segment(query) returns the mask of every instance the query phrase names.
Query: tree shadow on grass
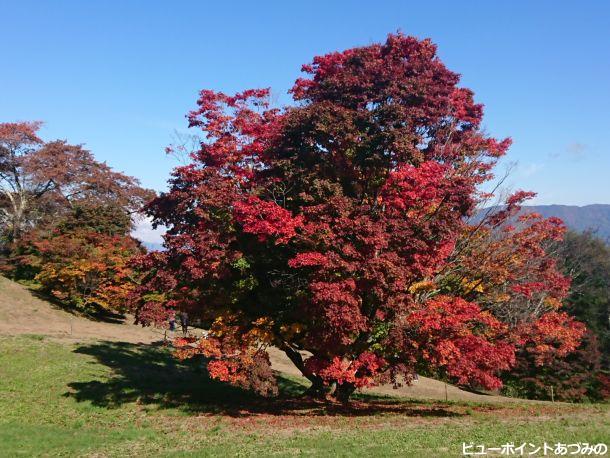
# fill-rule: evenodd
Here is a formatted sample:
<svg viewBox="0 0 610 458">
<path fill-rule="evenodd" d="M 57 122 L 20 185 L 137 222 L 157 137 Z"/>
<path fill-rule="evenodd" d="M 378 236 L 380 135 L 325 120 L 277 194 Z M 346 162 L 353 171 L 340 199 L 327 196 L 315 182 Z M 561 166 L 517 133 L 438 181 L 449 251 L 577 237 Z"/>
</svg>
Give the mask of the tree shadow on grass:
<svg viewBox="0 0 610 458">
<path fill-rule="evenodd" d="M 80 401 L 88 401 L 97 406 L 112 408 L 134 402 L 161 409 L 171 408 L 198 414 L 220 414 L 236 417 L 262 414 L 304 416 L 366 416 L 380 414 L 396 414 L 421 417 L 448 417 L 461 415 L 444 405 L 366 395 L 360 395 L 347 405 L 318 401 L 301 397 L 307 387 L 303 383 L 277 374 L 280 394 L 277 398 L 262 398 L 252 393 L 209 378 L 203 359 L 180 361 L 174 357 L 169 349 L 161 345 L 153 345 L 110 342 L 79 345 L 74 352 L 94 357 L 97 364 L 102 364 L 112 369 L 112 375 L 106 380 L 93 380 L 85 382 L 73 382 L 68 385 L 71 390 L 64 395 Z"/>
</svg>

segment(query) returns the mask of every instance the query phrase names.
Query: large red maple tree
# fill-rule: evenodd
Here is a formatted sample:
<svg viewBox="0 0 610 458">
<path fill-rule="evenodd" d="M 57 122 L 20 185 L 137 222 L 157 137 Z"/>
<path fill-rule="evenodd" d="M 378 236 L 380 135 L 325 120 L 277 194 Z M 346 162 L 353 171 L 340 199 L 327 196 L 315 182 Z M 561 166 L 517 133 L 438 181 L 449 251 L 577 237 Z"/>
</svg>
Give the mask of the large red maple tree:
<svg viewBox="0 0 610 458">
<path fill-rule="evenodd" d="M 147 207 L 156 224 L 166 225 L 165 251 L 151 253 L 139 261 L 148 273 L 138 291 L 138 317 L 144 323 L 164 320 L 170 309 L 184 310 L 203 321 L 211 329 L 207 338 L 179 340 L 179 356 L 206 355 L 211 376 L 266 393 L 275 391 L 266 350 L 270 345 L 281 349 L 311 382 L 311 394 L 331 394 L 345 401 L 356 388 L 391 381 L 410 381 L 415 371 L 435 373 L 460 383 L 495 388 L 501 385 L 498 374 L 514 363 L 516 346 L 523 343 L 525 326 L 533 326 L 549 309 L 531 310 L 513 323 L 503 319 L 500 305 L 463 287 L 474 279 L 453 275 L 466 253 L 476 257 L 476 249 L 464 250 L 457 242 L 471 236 L 466 221 L 482 198 L 477 187 L 492 178 L 492 167 L 510 146 L 510 139 L 498 140 L 485 134 L 480 127 L 483 111 L 470 90 L 459 86 L 459 75 L 447 69 L 437 56 L 434 43 L 399 34 L 389 35 L 386 42 L 316 57 L 292 87 L 293 105 L 271 109 L 268 89 L 247 90 L 233 96 L 203 89 L 196 110 L 189 114 L 190 126 L 203 132 L 200 148 L 192 154 L 192 163 L 175 169 L 168 190 Z M 554 290 L 550 285 L 528 285 L 537 292 Z M 508 202 L 512 210 L 522 195 Z M 555 282 L 557 277 L 548 276 L 539 281 Z M 513 298 L 520 290 L 505 288 Z"/>
</svg>

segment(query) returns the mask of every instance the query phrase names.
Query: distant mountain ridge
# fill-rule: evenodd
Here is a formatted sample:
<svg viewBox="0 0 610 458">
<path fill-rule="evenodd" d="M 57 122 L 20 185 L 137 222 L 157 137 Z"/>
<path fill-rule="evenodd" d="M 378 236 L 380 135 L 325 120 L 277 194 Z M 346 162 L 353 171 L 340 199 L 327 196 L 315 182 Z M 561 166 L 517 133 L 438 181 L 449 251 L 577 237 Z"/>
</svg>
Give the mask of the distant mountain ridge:
<svg viewBox="0 0 610 458">
<path fill-rule="evenodd" d="M 545 217 L 557 217 L 563 220 L 568 228 L 578 232 L 582 232 L 588 230 L 595 232 L 597 236 L 607 241 L 610 241 L 610 204 L 593 204 L 583 206 L 561 205 L 541 205 L 523 206 L 521 213 L 538 213 Z"/>
</svg>

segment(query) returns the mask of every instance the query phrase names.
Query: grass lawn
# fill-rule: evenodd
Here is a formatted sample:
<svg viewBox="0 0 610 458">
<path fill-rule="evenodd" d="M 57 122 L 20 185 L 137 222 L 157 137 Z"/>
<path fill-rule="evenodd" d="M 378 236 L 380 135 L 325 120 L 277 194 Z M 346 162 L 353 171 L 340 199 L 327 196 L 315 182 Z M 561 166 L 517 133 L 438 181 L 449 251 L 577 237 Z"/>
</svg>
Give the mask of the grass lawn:
<svg viewBox="0 0 610 458">
<path fill-rule="evenodd" d="M 348 407 L 303 401 L 296 397 L 304 388 L 298 380 L 281 378 L 281 398 L 267 401 L 208 379 L 195 363 L 178 363 L 163 347 L 105 342 L 66 344 L 36 336 L 0 337 L 0 457 L 27 456 L 270 456 L 302 455 L 315 456 L 461 456 L 462 441 L 496 447 L 507 442 L 555 443 L 610 442 L 610 409 L 608 405 L 518 404 L 493 405 L 412 401 L 392 398 L 359 397 Z"/>
</svg>

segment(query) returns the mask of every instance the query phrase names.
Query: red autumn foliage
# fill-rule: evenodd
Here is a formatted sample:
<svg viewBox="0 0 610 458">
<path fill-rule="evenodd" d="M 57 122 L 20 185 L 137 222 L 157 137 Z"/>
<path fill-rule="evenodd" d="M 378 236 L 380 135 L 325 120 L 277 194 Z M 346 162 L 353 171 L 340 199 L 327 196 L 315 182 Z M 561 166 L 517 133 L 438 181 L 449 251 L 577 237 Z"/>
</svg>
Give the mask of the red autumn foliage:
<svg viewBox="0 0 610 458">
<path fill-rule="evenodd" d="M 177 357 L 184 359 L 198 355 L 202 355 L 208 359 L 207 368 L 210 377 L 225 382 L 248 389 L 252 389 L 260 394 L 271 396 L 278 393 L 275 377 L 270 367 L 269 358 L 265 351 L 259 348 L 257 340 L 261 336 L 254 332 L 241 334 L 239 329 L 231 329 L 219 321 L 213 326 L 211 338 L 197 339 L 190 337 L 177 338 L 174 342 Z"/>
<path fill-rule="evenodd" d="M 423 353 L 424 359 L 435 367 L 444 367 L 448 376 L 464 385 L 472 384 L 489 388 L 500 388 L 502 384 L 500 378 L 495 375 L 500 370 L 508 370 L 514 362 L 514 348 L 506 338 L 507 328 L 489 313 L 484 311 L 477 305 L 456 297 L 438 296 L 422 304 L 421 310 L 413 312 L 408 318 L 411 327 L 416 330 L 413 342 Z"/>
<path fill-rule="evenodd" d="M 511 390 L 520 396 L 548 397 L 550 367 L 561 368 L 562 375 L 554 381 L 563 380 L 561 399 L 581 400 L 595 391 L 584 384 L 578 395 L 574 387 L 567 389 L 568 384 L 576 385 L 577 380 L 594 380 L 598 371 L 585 374 L 584 366 L 568 364 L 577 354 L 586 355 L 590 362 L 595 353 L 580 347 L 585 331 L 585 326 L 561 310 L 569 292 L 570 279 L 560 272 L 555 254 L 558 244 L 562 243 L 565 230 L 562 222 L 555 218 L 544 219 L 536 214 L 518 215 L 522 201 L 533 194 L 520 191 L 507 198 L 506 203 L 500 210 L 489 214 L 478 224 L 469 226 L 442 273 L 437 278 L 437 282 L 489 311 L 506 324 L 511 341 L 516 351 L 515 366 L 500 376 L 509 382 Z M 573 368 L 571 375 L 567 375 L 569 366 Z"/>
<path fill-rule="evenodd" d="M 355 360 L 343 359 L 334 356 L 332 360 L 322 359 L 314 356 L 306 360 L 305 365 L 305 373 L 310 376 L 322 378 L 324 380 L 331 380 L 339 384 L 352 384 L 356 387 L 365 387 L 374 384 L 375 378 L 380 370 L 388 364 L 382 357 L 370 352 L 366 352 L 359 355 Z"/>
<path fill-rule="evenodd" d="M 522 326 L 522 339 L 527 347 L 529 352 L 537 366 L 541 366 L 555 359 L 564 357 L 573 352 L 577 349 L 586 330 L 584 325 L 563 312 L 548 312 L 543 315 L 537 320 L 530 324 Z"/>
<path fill-rule="evenodd" d="M 259 241 L 264 242 L 271 237 L 275 238 L 277 244 L 289 242 L 288 241 L 296 235 L 296 230 L 301 224 L 302 218 L 292 218 L 290 212 L 274 202 L 266 202 L 254 196 L 249 196 L 246 200 L 234 203 L 234 217 L 237 222 L 241 224 L 244 232 L 257 235 Z"/>
<path fill-rule="evenodd" d="M 269 108 L 267 89 L 248 90 L 233 96 L 207 90 L 201 91 L 197 109 L 189 114 L 190 127 L 202 129 L 204 137 L 190 164 L 174 169 L 169 191 L 153 201 L 147 208 L 155 223 L 168 226 L 163 253 L 150 254 L 139 262 L 148 274 L 136 296 L 138 318 L 145 323 L 168 308 L 185 310 L 209 324 L 211 335 L 179 351 L 180 356 L 206 355 L 211 376 L 241 385 L 258 386 L 269 372 L 266 345 L 280 347 L 311 382 L 317 393 L 334 386 L 338 398 L 346 399 L 355 388 L 410 376 L 418 368 L 440 373 L 457 383 L 499 388 L 498 374 L 511 366 L 523 323 L 539 320 L 541 314 L 530 305 L 538 298 L 555 309 L 568 285 L 549 261 L 535 259 L 545 241 L 561 229 L 552 221 L 533 221 L 498 240 L 492 234 L 528 193 L 511 198 L 504 213 L 474 229 L 466 224 L 480 198 L 476 187 L 492 178 L 492 168 L 511 143 L 489 137 L 480 128 L 483 106 L 474 102 L 472 91 L 458 86 L 459 76 L 443 66 L 431 41 L 390 34 L 386 42 L 319 56 L 306 66 L 291 91 L 297 104 L 279 109 Z M 251 363 L 257 358 L 259 370 L 252 372 Z M 503 261 L 510 261 L 510 271 L 502 268 Z M 535 269 L 527 275 L 529 262 Z"/>
</svg>

